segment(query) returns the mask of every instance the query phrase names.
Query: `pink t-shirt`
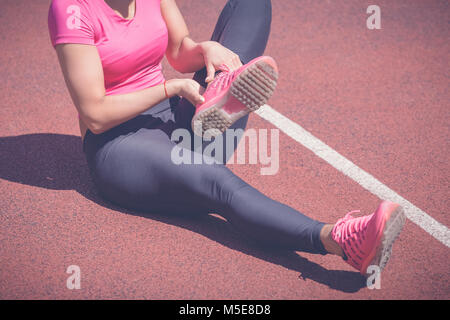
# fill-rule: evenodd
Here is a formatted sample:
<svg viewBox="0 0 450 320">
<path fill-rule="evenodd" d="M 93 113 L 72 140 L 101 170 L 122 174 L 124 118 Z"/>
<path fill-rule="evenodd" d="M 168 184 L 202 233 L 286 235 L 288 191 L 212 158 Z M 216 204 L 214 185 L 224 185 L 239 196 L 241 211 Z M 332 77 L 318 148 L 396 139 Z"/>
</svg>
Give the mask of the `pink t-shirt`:
<svg viewBox="0 0 450 320">
<path fill-rule="evenodd" d="M 107 95 L 128 93 L 157 85 L 164 82 L 164 77 L 162 73 L 161 61 L 167 48 L 168 36 L 167 28 L 160 11 L 160 0 L 136 0 L 135 18 L 129 20 L 122 18 L 103 0 L 53 0 L 50 6 L 48 20 L 50 36 L 53 46 L 64 43 L 71 43 L 93 45 L 97 47 L 103 68 L 105 89 Z"/>
</svg>

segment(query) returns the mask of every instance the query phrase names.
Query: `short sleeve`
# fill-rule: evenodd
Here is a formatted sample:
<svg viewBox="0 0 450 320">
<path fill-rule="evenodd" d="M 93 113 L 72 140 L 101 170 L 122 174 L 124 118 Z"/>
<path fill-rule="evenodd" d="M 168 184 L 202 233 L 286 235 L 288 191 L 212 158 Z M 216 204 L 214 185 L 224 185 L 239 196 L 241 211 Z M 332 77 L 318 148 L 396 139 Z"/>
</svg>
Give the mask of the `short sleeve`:
<svg viewBox="0 0 450 320">
<path fill-rule="evenodd" d="M 85 6 L 85 5 L 76 0 L 53 0 L 50 6 L 48 16 L 48 25 L 50 37 L 53 46 L 64 43 L 88 44 L 93 45 L 95 44 L 94 35 L 94 29 L 92 26 L 92 21 L 89 10 Z"/>
</svg>

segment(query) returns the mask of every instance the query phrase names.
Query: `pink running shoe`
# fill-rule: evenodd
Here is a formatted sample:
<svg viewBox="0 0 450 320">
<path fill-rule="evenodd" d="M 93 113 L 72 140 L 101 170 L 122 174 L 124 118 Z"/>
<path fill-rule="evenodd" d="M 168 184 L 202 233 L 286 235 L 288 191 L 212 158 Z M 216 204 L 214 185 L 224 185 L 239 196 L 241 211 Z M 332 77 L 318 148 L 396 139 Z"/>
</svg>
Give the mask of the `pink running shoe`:
<svg viewBox="0 0 450 320">
<path fill-rule="evenodd" d="M 203 136 L 210 138 L 221 134 L 237 120 L 264 105 L 271 96 L 276 87 L 278 76 L 278 69 L 276 63 L 273 58 L 266 56 L 262 56 L 254 59 L 233 72 L 223 71 L 217 75 L 215 79 L 209 85 L 203 95 L 205 102 L 196 106 L 196 111 L 191 123 L 192 129 L 196 135 Z"/>
<path fill-rule="evenodd" d="M 378 266 L 382 270 L 389 260 L 393 243 L 402 229 L 406 219 L 402 207 L 397 204 L 387 201 L 383 201 L 374 213 L 370 215 L 356 218 L 350 215 L 355 211 L 346 214 L 344 218 L 338 220 L 332 231 L 332 237 L 341 247 L 345 255 L 344 260 L 359 271 L 362 275 L 366 275 L 367 268 L 372 265 Z"/>
</svg>

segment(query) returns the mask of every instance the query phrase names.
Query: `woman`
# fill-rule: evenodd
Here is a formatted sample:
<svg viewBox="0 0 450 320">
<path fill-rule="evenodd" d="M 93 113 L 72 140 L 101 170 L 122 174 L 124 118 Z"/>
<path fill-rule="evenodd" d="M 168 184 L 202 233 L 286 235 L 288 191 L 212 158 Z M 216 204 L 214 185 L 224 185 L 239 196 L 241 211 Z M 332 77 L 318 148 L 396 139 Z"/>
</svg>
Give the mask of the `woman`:
<svg viewBox="0 0 450 320">
<path fill-rule="evenodd" d="M 49 27 L 52 43 L 56 50 L 69 92 L 78 111 L 83 147 L 94 183 L 103 197 L 123 207 L 167 214 L 178 213 L 186 215 L 218 213 L 243 232 L 267 245 L 319 254 L 336 254 L 365 275 L 369 265 L 384 267 L 389 257 L 392 244 L 402 228 L 405 218 L 401 206 L 384 200 L 372 215 L 355 218 L 349 213 L 335 224 L 326 224 L 310 218 L 287 206 L 268 198 L 236 176 L 224 164 L 174 164 L 170 156 L 175 143 L 171 138 L 172 131 L 179 129 L 192 131 L 191 123 L 196 112 L 195 105 L 209 102 L 201 95 L 208 81 L 213 88 L 218 78 L 225 78 L 234 83 L 236 73 L 251 67 L 249 62 L 263 54 L 269 34 L 271 19 L 271 0 L 229 0 L 220 15 L 211 41 L 196 42 L 190 38 L 187 28 L 174 0 L 53 0 L 49 12 Z M 193 79 L 173 79 L 166 81 L 161 72 L 161 60 L 164 55 L 178 72 L 196 72 Z M 245 129 L 248 116 L 244 116 L 232 124 L 231 129 Z M 272 80 L 276 79 L 276 66 L 272 64 Z M 271 65 L 270 58 L 259 58 Z M 189 150 L 191 157 L 196 152 Z"/>
</svg>

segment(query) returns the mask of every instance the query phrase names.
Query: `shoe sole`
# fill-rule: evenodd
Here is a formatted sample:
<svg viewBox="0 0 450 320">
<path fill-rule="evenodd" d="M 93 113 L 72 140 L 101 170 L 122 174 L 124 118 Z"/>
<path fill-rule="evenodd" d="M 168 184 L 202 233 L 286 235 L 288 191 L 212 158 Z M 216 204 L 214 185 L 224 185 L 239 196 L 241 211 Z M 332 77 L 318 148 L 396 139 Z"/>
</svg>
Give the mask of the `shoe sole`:
<svg viewBox="0 0 450 320">
<path fill-rule="evenodd" d="M 390 258 L 392 252 L 392 248 L 393 244 L 399 235 L 404 225 L 406 220 L 406 216 L 402 207 L 398 206 L 390 215 L 384 226 L 382 236 L 379 244 L 375 250 L 375 254 L 368 265 L 362 270 L 366 270 L 370 266 L 377 266 L 381 272 L 385 267 Z"/>
<path fill-rule="evenodd" d="M 269 100 L 273 93 L 277 85 L 278 75 L 275 62 L 273 59 L 267 57 L 254 63 L 241 73 L 236 78 L 228 89 L 226 93 L 209 107 L 195 115 L 192 121 L 192 127 L 195 134 L 206 138 L 210 138 L 221 134 L 235 122 L 250 113 L 257 110 Z M 227 107 L 234 98 L 233 104 L 239 103 L 243 106 L 237 108 L 235 107 L 227 109 Z"/>
</svg>

